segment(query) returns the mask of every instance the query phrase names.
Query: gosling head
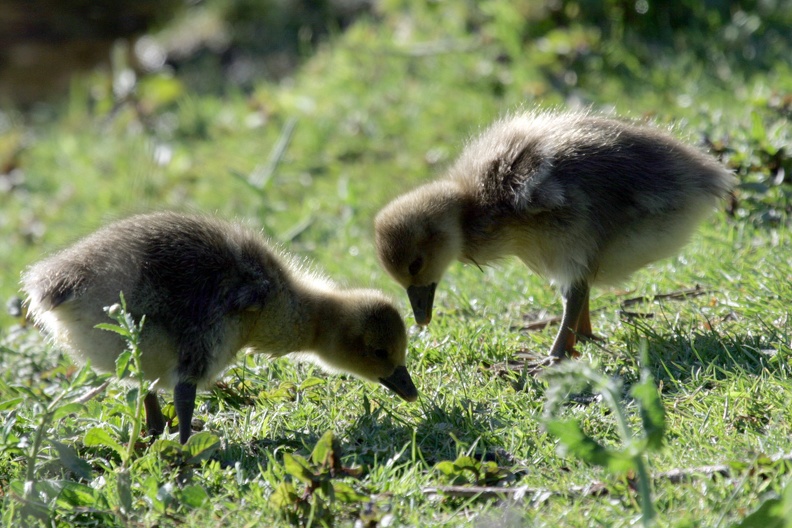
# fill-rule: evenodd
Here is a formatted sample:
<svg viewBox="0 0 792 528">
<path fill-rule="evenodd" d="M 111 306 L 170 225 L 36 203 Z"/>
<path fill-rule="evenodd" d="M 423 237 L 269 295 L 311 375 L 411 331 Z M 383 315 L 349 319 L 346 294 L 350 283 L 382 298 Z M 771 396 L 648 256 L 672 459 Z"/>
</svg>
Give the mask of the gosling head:
<svg viewBox="0 0 792 528">
<path fill-rule="evenodd" d="M 316 353 L 322 364 L 332 370 L 344 371 L 366 380 L 382 384 L 405 400 L 411 402 L 417 400 L 418 392 L 406 367 L 406 357 L 407 339 L 405 326 L 400 315 L 391 302 L 376 292 L 369 290 L 353 290 L 342 292 L 333 304 L 334 320 L 327 320 L 319 323 L 322 327 L 319 332 L 326 334 Z"/>
<path fill-rule="evenodd" d="M 426 325 L 431 321 L 434 296 L 437 285 L 451 262 L 461 257 L 463 249 L 462 205 L 459 191 L 452 182 L 442 181 L 426 185 L 398 198 L 380 211 L 375 220 L 376 242 L 379 260 L 387 272 L 407 290 L 416 321 L 420 325 Z"/>
</svg>

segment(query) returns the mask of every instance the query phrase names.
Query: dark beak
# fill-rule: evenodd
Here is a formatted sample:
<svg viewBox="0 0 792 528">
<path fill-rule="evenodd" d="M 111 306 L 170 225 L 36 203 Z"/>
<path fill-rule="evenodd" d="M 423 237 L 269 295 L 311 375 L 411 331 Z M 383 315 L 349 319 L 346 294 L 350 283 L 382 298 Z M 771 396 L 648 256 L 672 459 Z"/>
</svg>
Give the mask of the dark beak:
<svg viewBox="0 0 792 528">
<path fill-rule="evenodd" d="M 380 378 L 381 384 L 394 392 L 403 399 L 409 402 L 415 401 L 418 396 L 418 392 L 405 366 L 398 366 L 390 376 L 386 378 Z"/>
<path fill-rule="evenodd" d="M 426 286 L 409 286 L 407 289 L 408 296 L 413 310 L 416 323 L 422 326 L 430 324 L 432 314 L 432 309 L 434 296 L 437 283 L 433 283 Z"/>
</svg>

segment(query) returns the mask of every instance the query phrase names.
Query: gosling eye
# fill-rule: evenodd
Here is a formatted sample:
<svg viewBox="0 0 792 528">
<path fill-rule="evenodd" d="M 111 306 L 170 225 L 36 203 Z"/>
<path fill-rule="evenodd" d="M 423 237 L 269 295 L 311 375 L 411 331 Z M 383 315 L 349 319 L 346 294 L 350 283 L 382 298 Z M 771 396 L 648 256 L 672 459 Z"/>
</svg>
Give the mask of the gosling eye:
<svg viewBox="0 0 792 528">
<path fill-rule="evenodd" d="M 383 360 L 387 360 L 388 358 L 388 354 L 387 350 L 383 349 L 376 349 L 374 352 L 375 357 L 378 359 Z"/>
<path fill-rule="evenodd" d="M 423 261 L 422 257 L 418 257 L 410 264 L 408 270 L 411 276 L 417 275 L 420 271 L 423 265 Z"/>
</svg>

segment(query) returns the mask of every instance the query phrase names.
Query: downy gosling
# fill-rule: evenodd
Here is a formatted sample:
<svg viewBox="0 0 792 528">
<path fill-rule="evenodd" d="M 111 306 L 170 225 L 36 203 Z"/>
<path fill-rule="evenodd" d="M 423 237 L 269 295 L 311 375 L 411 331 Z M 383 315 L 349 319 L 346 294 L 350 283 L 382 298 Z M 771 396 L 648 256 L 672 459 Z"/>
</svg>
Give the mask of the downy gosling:
<svg viewBox="0 0 792 528">
<path fill-rule="evenodd" d="M 259 350 L 275 358 L 295 351 L 328 370 L 347 372 L 362 379 L 381 383 L 407 401 L 415 401 L 418 393 L 405 365 L 407 339 L 403 320 L 391 301 L 375 290 L 341 289 L 327 279 L 305 270 L 289 256 L 271 250 L 258 234 L 238 224 L 204 216 L 163 212 L 133 216 L 109 225 L 26 270 L 22 279 L 31 318 L 76 359 L 89 359 L 98 370 L 114 371 L 116 358 L 127 346 L 116 333 L 94 328 L 97 324 L 111 321 L 103 308 L 117 303 L 123 291 L 128 311 L 138 321 L 145 315 L 141 341 L 141 368 L 148 380 L 157 381 L 155 388 L 173 389 L 181 443 L 189 438 L 197 388 L 208 385 L 234 358 L 239 349 Z M 149 392 L 144 399 L 149 432 L 154 435 L 164 432 L 165 422 L 155 393 Z"/>
<path fill-rule="evenodd" d="M 577 336 L 593 337 L 589 312 L 589 295 L 592 284 L 614 285 L 649 263 L 674 254 L 684 245 L 698 224 L 733 187 L 736 178 L 717 161 L 654 127 L 584 113 L 526 112 L 504 117 L 469 143 L 443 179 L 423 185 L 388 204 L 375 218 L 376 243 L 380 263 L 407 291 L 417 324 L 426 325 L 431 319 L 435 288 L 453 259 L 480 266 L 509 255 L 517 256 L 533 271 L 558 286 L 565 303 L 562 322 L 550 352 L 551 360 L 561 360 L 572 352 Z"/>
</svg>

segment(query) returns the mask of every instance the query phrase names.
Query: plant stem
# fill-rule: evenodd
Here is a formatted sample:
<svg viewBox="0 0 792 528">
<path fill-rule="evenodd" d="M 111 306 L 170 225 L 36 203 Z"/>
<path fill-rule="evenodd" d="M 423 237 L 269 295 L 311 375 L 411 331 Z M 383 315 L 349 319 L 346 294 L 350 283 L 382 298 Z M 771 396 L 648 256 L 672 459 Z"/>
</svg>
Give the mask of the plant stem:
<svg viewBox="0 0 792 528">
<path fill-rule="evenodd" d="M 144 401 L 144 397 L 145 375 L 141 369 L 140 360 L 141 352 L 139 344 L 145 317 L 144 315 L 136 326 L 132 321 L 128 329 L 131 335 L 129 345 L 132 349 L 132 355 L 133 373 L 138 383 L 138 391 L 135 404 L 134 414 L 132 418 L 132 429 L 130 435 L 126 458 L 122 466 L 125 470 L 134 453 L 135 446 L 139 437 L 142 425 L 142 412 Z"/>
<path fill-rule="evenodd" d="M 633 436 L 628 424 L 626 416 L 622 407 L 619 402 L 618 397 L 619 397 L 611 383 L 602 387 L 601 394 L 616 417 L 620 435 L 626 445 L 631 441 Z"/>
<path fill-rule="evenodd" d="M 643 526 L 648 527 L 654 523 L 655 513 L 651 495 L 651 481 L 642 456 L 641 454 L 636 454 L 633 458 L 633 462 L 637 475 L 639 496 L 642 514 L 642 522 Z M 615 388 L 612 383 L 602 384 L 601 394 L 614 414 L 616 418 L 620 433 L 625 446 L 629 446 L 632 442 L 633 436 L 632 432 L 629 427 L 626 415 L 622 406 L 619 401 Z"/>
<path fill-rule="evenodd" d="M 42 418 L 41 423 L 37 429 L 29 457 L 26 473 L 25 490 L 25 500 L 33 500 L 33 495 L 35 487 L 35 476 L 36 462 L 44 437 L 44 432 L 51 421 L 57 408 L 59 403 L 71 389 L 71 382 L 70 385 L 53 400 L 47 405 L 46 410 Z"/>
<path fill-rule="evenodd" d="M 29 501 L 33 501 L 33 495 L 35 487 L 35 474 L 36 462 L 41 445 L 43 441 L 43 431 L 48 425 L 51 420 L 53 413 L 48 410 L 44 415 L 41 423 L 37 429 L 36 433 L 29 457 L 26 474 L 25 489 L 25 499 Z"/>
<path fill-rule="evenodd" d="M 633 459 L 638 479 L 638 488 L 641 505 L 642 515 L 642 525 L 645 527 L 653 526 L 656 513 L 653 504 L 651 494 L 651 481 L 643 459 L 642 455 L 636 455 Z"/>
</svg>

